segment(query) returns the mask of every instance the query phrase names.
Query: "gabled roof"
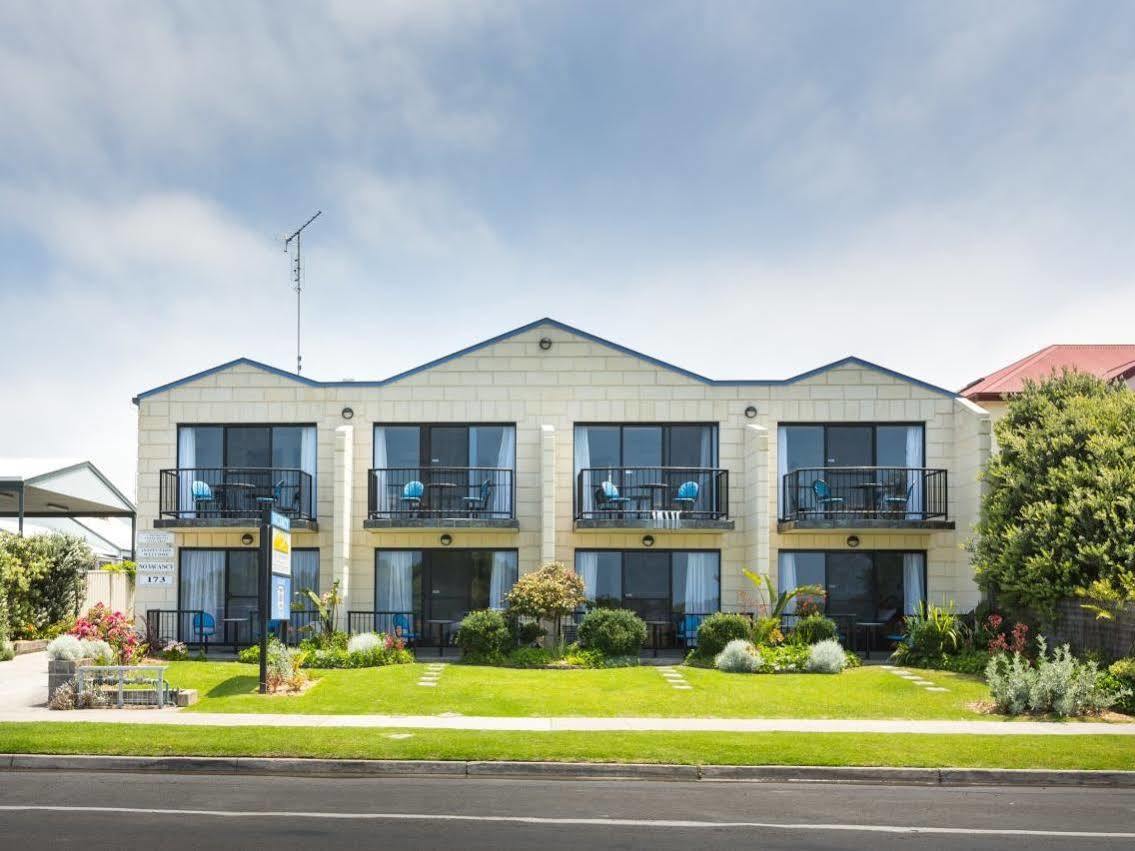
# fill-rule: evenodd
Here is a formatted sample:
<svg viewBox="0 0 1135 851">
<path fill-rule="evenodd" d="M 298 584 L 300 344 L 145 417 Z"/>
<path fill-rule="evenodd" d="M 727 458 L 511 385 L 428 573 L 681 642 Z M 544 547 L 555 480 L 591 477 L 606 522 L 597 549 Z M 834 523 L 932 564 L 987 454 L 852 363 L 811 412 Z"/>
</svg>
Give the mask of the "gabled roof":
<svg viewBox="0 0 1135 851">
<path fill-rule="evenodd" d="M 509 339 L 539 327 L 554 328 L 601 345 L 701 383 L 713 386 L 782 386 L 802 381 L 836 368 L 849 365 L 870 369 L 933 392 L 952 398 L 958 395 L 953 392 L 854 356 L 850 356 L 785 379 L 712 379 L 550 318 L 543 318 L 384 379 L 361 381 L 318 381 L 244 357 L 233 360 L 183 378 L 140 392 L 133 400 L 135 405 L 142 399 L 240 365 L 249 366 L 308 386 L 325 387 L 382 387 Z"/>
<path fill-rule="evenodd" d="M 1054 344 L 1027 356 L 985 377 L 972 382 L 960 391 L 960 395 L 973 400 L 994 400 L 1021 392 L 1026 380 L 1039 381 L 1065 369 L 1091 374 L 1106 380 L 1125 380 L 1135 374 L 1135 345 L 1121 344 Z"/>
<path fill-rule="evenodd" d="M 12 495 L 22 491 L 25 495 L 26 515 L 83 516 L 128 516 L 135 513 L 135 506 L 109 479 L 90 462 L 56 459 L 14 458 L 0 458 L 0 490 L 4 491 L 6 497 L 0 504 L 0 516 L 17 516 L 17 509 Z"/>
</svg>

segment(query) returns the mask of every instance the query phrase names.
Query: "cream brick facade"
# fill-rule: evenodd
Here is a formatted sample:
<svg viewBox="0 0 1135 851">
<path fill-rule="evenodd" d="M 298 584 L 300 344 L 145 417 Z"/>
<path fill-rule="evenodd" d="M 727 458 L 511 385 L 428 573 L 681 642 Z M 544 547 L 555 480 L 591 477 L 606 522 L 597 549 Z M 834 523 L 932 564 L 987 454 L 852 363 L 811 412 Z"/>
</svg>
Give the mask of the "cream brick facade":
<svg viewBox="0 0 1135 851">
<path fill-rule="evenodd" d="M 914 549 L 927 551 L 928 597 L 968 608 L 979 600 L 964 547 L 979 507 L 978 473 L 990 453 L 989 415 L 981 408 L 932 387 L 852 359 L 787 381 L 715 382 L 681 371 L 547 319 L 405 375 L 382 382 L 318 383 L 244 361 L 140 395 L 138 402 L 138 529 L 151 529 L 159 514 L 159 470 L 177 466 L 177 426 L 202 423 L 315 423 L 318 437 L 317 530 L 294 532 L 295 547 L 319 547 L 323 588 L 337 576 L 349 593 L 346 609 L 373 608 L 375 548 L 438 548 L 441 529 L 365 530 L 368 470 L 372 465 L 374 423 L 516 423 L 516 513 L 520 529 L 450 530 L 455 547 L 517 548 L 521 573 L 551 557 L 572 565 L 576 548 L 640 549 L 644 530 L 577 530 L 573 521 L 573 424 L 598 422 L 718 423 L 720 467 L 728 469 L 730 514 L 734 531 L 652 531 L 659 548 L 721 550 L 721 608 L 748 611 L 753 604 L 741 568 L 750 566 L 775 577 L 778 549 L 845 549 L 849 530 L 777 533 L 777 427 L 782 422 L 925 422 L 925 465 L 949 470 L 949 516 L 958 528 L 945 531 L 857 531 L 861 549 Z M 178 529 L 177 546 L 240 548 L 243 530 Z M 137 610 L 177 607 L 177 587 L 138 589 Z M 553 341 L 549 351 L 539 348 L 542 337 Z M 349 421 L 340 414 L 348 405 L 355 413 Z M 749 405 L 757 409 L 756 418 L 745 417 Z"/>
</svg>

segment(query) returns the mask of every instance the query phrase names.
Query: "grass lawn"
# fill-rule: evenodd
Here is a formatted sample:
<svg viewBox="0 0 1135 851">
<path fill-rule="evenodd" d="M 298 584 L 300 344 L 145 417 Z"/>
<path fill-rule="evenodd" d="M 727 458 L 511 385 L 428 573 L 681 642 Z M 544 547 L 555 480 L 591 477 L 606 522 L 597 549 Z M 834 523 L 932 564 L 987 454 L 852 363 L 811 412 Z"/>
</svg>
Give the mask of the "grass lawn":
<svg viewBox="0 0 1135 851">
<path fill-rule="evenodd" d="M 877 666 L 854 669 L 838 675 L 739 675 L 704 669 L 680 668 L 692 690 L 673 689 L 655 667 L 596 670 L 520 670 L 447 664 L 435 688 L 417 686 L 425 665 L 418 664 L 367 669 L 312 671 L 321 682 L 302 696 L 258 696 L 256 666 L 235 663 L 185 662 L 171 664 L 166 676 L 175 686 L 198 689 L 200 702 L 189 711 L 254 713 L 435 715 L 446 712 L 490 716 L 610 716 L 907 719 L 975 719 L 968 703 L 987 697 L 987 689 L 978 678 L 937 671 L 926 672 L 925 676 L 949 691 L 931 693 Z"/>
<path fill-rule="evenodd" d="M 1115 736 L 1011 736 L 754 733 L 618 733 L 441 731 L 365 729 L 247 727 L 235 728 L 77 723 L 0 723 L 0 753 L 110 754 L 115 755 L 288 756 L 339 758 L 471 760 L 545 760 L 591 762 L 652 762 L 698 764 L 718 764 L 1039 768 L 1062 769 L 1135 769 L 1135 738 Z"/>
</svg>

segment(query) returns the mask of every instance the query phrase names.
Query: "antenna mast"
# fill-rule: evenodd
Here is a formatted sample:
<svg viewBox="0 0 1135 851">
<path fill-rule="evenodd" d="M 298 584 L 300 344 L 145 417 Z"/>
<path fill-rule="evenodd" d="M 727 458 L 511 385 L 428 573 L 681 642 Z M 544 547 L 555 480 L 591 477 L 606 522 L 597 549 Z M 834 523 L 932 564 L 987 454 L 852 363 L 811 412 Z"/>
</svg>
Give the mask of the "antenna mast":
<svg viewBox="0 0 1135 851">
<path fill-rule="evenodd" d="M 297 298 L 296 346 L 297 352 L 297 375 L 301 372 L 302 366 L 301 343 L 301 302 L 302 280 L 301 249 L 301 234 L 312 222 L 322 214 L 319 210 L 294 232 L 284 240 L 284 250 L 288 253 L 291 243 L 295 241 L 296 249 L 292 271 L 293 285 Z"/>
</svg>

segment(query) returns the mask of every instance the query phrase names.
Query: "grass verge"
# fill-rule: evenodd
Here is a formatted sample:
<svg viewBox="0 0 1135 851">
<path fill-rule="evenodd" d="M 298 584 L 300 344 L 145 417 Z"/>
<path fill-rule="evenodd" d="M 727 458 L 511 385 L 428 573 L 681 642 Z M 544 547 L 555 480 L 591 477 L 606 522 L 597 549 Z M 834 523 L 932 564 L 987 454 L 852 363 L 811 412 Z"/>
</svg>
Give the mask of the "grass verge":
<svg viewBox="0 0 1135 851">
<path fill-rule="evenodd" d="M 345 728 L 185 727 L 78 722 L 72 723 L 0 723 L 0 753 L 32 753 L 171 756 L 282 756 L 320 758 L 565 761 L 578 762 L 643 762 L 693 764 L 960 767 L 1135 770 L 1135 737 L 1107 736 L 1022 736 L 753 733 L 546 732 L 435 731 Z"/>
</svg>

